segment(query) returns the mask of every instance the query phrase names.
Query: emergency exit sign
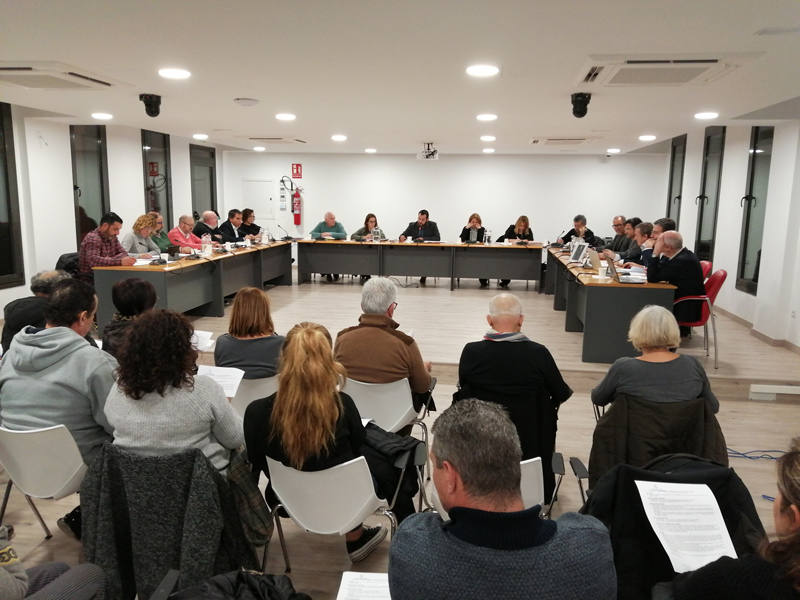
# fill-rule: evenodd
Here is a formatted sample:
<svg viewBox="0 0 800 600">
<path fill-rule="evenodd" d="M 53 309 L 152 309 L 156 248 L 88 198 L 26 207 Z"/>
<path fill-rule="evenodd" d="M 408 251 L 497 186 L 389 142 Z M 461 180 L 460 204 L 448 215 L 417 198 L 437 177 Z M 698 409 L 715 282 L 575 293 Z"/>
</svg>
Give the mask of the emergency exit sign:
<svg viewBox="0 0 800 600">
<path fill-rule="evenodd" d="M 302 178 L 302 164 L 298 163 L 294 163 L 296 164 L 292 164 L 292 178 Z"/>
</svg>

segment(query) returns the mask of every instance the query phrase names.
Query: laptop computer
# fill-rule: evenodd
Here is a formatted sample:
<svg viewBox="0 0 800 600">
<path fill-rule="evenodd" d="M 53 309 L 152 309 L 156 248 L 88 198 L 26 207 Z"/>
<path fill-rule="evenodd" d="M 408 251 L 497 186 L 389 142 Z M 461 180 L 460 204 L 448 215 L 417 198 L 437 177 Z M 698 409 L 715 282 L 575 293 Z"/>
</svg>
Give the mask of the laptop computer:
<svg viewBox="0 0 800 600">
<path fill-rule="evenodd" d="M 620 275 L 611 259 L 607 261 L 608 269 L 608 273 L 611 278 L 620 283 L 633 284 L 642 284 L 647 283 L 646 277 L 630 275 Z"/>
<path fill-rule="evenodd" d="M 588 252 L 588 262 L 592 269 L 599 271 L 602 264 L 597 251 L 589 247 Z"/>
</svg>

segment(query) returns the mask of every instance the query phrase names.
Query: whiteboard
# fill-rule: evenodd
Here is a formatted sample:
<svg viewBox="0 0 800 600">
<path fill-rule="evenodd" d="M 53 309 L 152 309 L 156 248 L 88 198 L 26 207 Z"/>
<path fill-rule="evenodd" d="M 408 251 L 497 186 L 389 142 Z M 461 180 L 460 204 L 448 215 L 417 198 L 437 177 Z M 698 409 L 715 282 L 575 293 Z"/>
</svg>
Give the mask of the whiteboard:
<svg viewBox="0 0 800 600">
<path fill-rule="evenodd" d="M 242 208 L 250 208 L 255 212 L 256 222 L 275 219 L 274 202 L 274 182 L 270 180 L 253 180 L 243 179 L 243 198 L 244 204 Z"/>
</svg>

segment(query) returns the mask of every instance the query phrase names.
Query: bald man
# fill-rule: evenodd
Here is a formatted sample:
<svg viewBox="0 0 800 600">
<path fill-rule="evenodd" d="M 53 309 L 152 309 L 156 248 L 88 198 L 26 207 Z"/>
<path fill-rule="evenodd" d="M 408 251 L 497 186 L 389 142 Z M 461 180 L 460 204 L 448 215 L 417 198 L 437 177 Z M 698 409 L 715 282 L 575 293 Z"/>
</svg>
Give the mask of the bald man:
<svg viewBox="0 0 800 600">
<path fill-rule="evenodd" d="M 346 239 L 347 235 L 345 230 L 341 223 L 337 222 L 334 212 L 326 212 L 324 216 L 324 220 L 311 230 L 310 234 L 313 239 L 325 238 L 328 239 Z"/>
<path fill-rule="evenodd" d="M 487 321 L 491 328 L 480 341 L 467 344 L 463 350 L 459 364 L 459 399 L 476 398 L 500 404 L 506 408 L 517 429 L 521 443 L 523 459 L 541 457 L 544 476 L 545 498 L 549 500 L 554 488 L 554 477 L 551 464 L 555 443 L 557 407 L 572 395 L 572 390 L 564 381 L 552 356 L 546 347 L 531 340 L 520 331 L 523 322 L 522 305 L 518 297 L 509 293 L 501 293 L 490 300 Z"/>
<path fill-rule="evenodd" d="M 207 233 L 210 234 L 212 242 L 220 243 L 224 242 L 224 237 L 218 226 L 219 216 L 213 211 L 205 211 L 202 216 L 202 220 L 195 225 L 192 233 L 196 236 L 201 239 L 203 235 Z"/>
</svg>

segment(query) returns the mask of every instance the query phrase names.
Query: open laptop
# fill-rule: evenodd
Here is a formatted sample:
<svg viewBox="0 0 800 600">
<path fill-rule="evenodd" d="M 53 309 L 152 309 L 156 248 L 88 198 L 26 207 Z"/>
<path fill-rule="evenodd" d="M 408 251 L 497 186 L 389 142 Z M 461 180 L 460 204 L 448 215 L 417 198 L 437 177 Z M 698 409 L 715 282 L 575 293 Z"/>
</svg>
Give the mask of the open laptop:
<svg viewBox="0 0 800 600">
<path fill-rule="evenodd" d="M 615 266 L 613 260 L 607 260 L 609 278 L 610 277 L 619 283 L 634 284 L 642 284 L 647 283 L 647 277 L 631 275 L 620 275 Z"/>
<path fill-rule="evenodd" d="M 589 247 L 588 252 L 588 261 L 591 268 L 596 270 L 599 272 L 600 268 L 602 264 L 597 251 Z"/>
</svg>

